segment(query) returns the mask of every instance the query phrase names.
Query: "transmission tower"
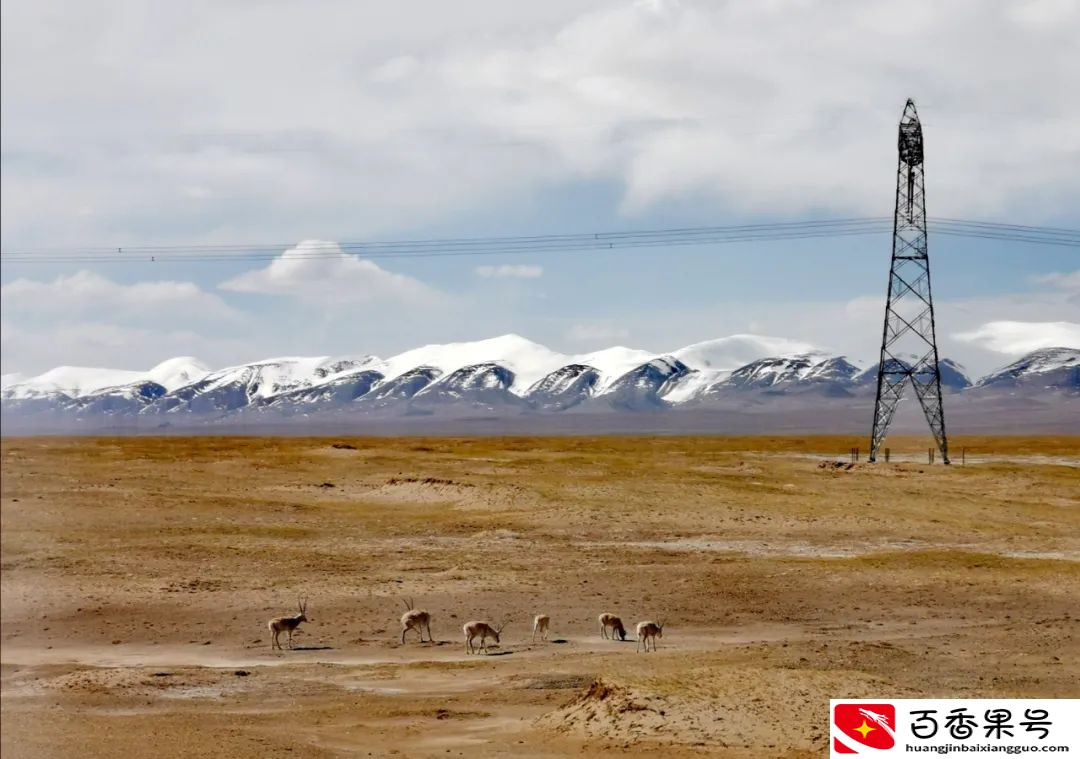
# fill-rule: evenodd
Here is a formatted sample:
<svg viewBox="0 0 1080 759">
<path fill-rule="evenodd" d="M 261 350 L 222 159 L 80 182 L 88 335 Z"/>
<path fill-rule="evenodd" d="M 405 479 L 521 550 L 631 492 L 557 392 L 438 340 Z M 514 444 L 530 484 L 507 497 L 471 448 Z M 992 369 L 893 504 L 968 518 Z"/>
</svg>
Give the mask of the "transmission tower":
<svg viewBox="0 0 1080 759">
<path fill-rule="evenodd" d="M 892 255 L 879 368 L 870 455 L 870 461 L 875 461 L 909 377 L 945 463 L 949 463 L 942 399 L 941 384 L 927 248 L 923 135 L 914 102 L 908 98 L 899 126 L 898 162 Z"/>
</svg>

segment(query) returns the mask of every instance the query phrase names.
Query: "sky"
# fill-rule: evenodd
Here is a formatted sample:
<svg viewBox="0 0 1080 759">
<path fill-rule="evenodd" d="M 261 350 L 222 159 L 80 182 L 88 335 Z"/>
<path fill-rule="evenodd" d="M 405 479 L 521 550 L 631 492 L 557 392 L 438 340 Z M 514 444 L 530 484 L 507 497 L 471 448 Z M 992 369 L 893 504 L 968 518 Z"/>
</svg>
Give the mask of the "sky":
<svg viewBox="0 0 1080 759">
<path fill-rule="evenodd" d="M 61 364 L 143 369 L 181 354 L 217 367 L 279 355 L 391 355 L 422 344 L 478 339 L 514 332 L 569 354 L 620 344 L 660 353 L 709 338 L 746 333 L 788 338 L 872 364 L 879 346 L 890 249 L 889 235 L 672 248 L 400 260 L 297 257 L 314 243 L 609 231 L 892 215 L 897 126 L 906 98 L 915 98 L 925 131 L 928 212 L 931 216 L 1080 228 L 1080 55 L 1080 0 L 855 0 L 599 1 L 401 0 L 395 3 L 324 0 L 192 2 L 5 0 L 2 6 L 0 244 L 4 252 L 146 245 L 273 245 L 273 261 L 5 263 L 0 268 L 0 354 L 4 372 L 31 375 Z M 1080 250 L 931 235 L 929 244 L 941 352 L 980 374 L 1041 346 L 1080 346 Z"/>
</svg>

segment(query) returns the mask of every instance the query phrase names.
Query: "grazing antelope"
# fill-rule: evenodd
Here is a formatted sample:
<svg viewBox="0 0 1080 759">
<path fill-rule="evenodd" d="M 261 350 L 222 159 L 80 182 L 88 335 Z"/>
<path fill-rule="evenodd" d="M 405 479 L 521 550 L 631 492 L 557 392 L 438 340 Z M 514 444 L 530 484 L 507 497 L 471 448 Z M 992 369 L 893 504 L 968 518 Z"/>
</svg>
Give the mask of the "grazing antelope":
<svg viewBox="0 0 1080 759">
<path fill-rule="evenodd" d="M 428 642 L 434 642 L 430 628 L 431 615 L 427 611 L 414 608 L 413 599 L 402 600 L 407 610 L 401 617 L 402 634 L 400 639 L 403 645 L 405 642 L 405 636 L 408 631 L 412 629 L 416 630 L 420 636 L 420 642 L 424 643 L 424 629 L 427 630 L 428 638 Z"/>
<path fill-rule="evenodd" d="M 471 654 L 477 651 L 482 651 L 487 652 L 487 638 L 493 638 L 496 643 L 500 643 L 500 635 L 507 623 L 506 621 L 496 627 L 485 621 L 470 621 L 463 626 L 463 630 L 466 641 L 466 653 Z M 477 637 L 481 638 L 479 647 L 473 647 L 473 640 Z"/>
<path fill-rule="evenodd" d="M 549 628 L 550 618 L 547 614 L 539 614 L 534 617 L 533 634 L 533 641 L 535 641 L 538 633 L 540 634 L 542 640 L 546 640 Z"/>
<path fill-rule="evenodd" d="M 656 639 L 662 636 L 664 623 L 660 622 L 646 621 L 642 621 L 636 627 L 638 643 L 636 650 L 640 650 L 640 647 L 643 641 L 645 653 L 649 651 L 649 640 L 652 639 L 652 650 L 656 651 Z"/>
<path fill-rule="evenodd" d="M 281 632 L 287 632 L 289 649 L 293 648 L 292 638 L 294 630 L 303 622 L 308 621 L 306 615 L 306 599 L 298 599 L 298 604 L 299 614 L 291 617 L 279 617 L 269 620 L 268 627 L 272 635 L 272 650 L 282 648 L 279 641 L 279 636 Z"/>
<path fill-rule="evenodd" d="M 608 613 L 604 613 L 598 616 L 602 638 L 609 639 L 607 631 L 610 627 L 612 631 L 611 640 L 617 638 L 622 641 L 626 641 L 626 630 L 620 618 L 614 614 Z"/>
</svg>

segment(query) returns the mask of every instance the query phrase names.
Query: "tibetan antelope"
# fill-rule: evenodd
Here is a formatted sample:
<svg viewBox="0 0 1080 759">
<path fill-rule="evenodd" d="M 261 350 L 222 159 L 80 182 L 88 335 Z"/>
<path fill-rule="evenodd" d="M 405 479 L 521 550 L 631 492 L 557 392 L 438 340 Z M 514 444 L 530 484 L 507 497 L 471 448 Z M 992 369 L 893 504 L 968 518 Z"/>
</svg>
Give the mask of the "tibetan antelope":
<svg viewBox="0 0 1080 759">
<path fill-rule="evenodd" d="M 433 642 L 430 626 L 431 614 L 424 610 L 414 608 L 413 600 L 411 598 L 402 600 L 407 610 L 401 617 L 401 624 L 402 630 L 401 641 L 404 645 L 406 633 L 410 630 L 416 630 L 420 636 L 420 642 L 424 643 L 424 630 L 427 630 L 428 642 Z"/>
<path fill-rule="evenodd" d="M 636 627 L 638 646 L 635 650 L 639 650 L 643 642 L 645 652 L 649 652 L 649 640 L 652 639 L 652 650 L 655 651 L 657 643 L 656 638 L 662 637 L 664 624 L 663 622 L 644 621 L 639 623 Z"/>
<path fill-rule="evenodd" d="M 500 635 L 507 623 L 506 621 L 496 627 L 485 621 L 470 621 L 463 626 L 463 630 L 466 641 L 466 653 L 470 654 L 480 651 L 487 652 L 487 638 L 493 638 L 496 644 L 500 642 Z M 474 647 L 473 642 L 476 637 L 480 638 L 480 647 Z"/>
<path fill-rule="evenodd" d="M 282 648 L 279 641 L 279 635 L 283 632 L 287 632 L 288 636 L 288 645 L 291 650 L 293 647 L 292 639 L 294 630 L 303 622 L 308 621 L 306 615 L 306 599 L 298 599 L 298 604 L 299 614 L 291 617 L 279 617 L 269 620 L 268 627 L 272 635 L 272 650 Z"/>
<path fill-rule="evenodd" d="M 547 639 L 550 621 L 550 617 L 545 614 L 539 614 L 534 617 L 533 634 L 533 641 L 535 641 L 538 633 L 539 633 L 542 641 Z"/>
<path fill-rule="evenodd" d="M 602 638 L 609 639 L 608 630 L 610 627 L 612 631 L 611 639 L 626 640 L 626 630 L 620 618 L 614 614 L 608 613 L 604 613 L 598 616 Z"/>
</svg>

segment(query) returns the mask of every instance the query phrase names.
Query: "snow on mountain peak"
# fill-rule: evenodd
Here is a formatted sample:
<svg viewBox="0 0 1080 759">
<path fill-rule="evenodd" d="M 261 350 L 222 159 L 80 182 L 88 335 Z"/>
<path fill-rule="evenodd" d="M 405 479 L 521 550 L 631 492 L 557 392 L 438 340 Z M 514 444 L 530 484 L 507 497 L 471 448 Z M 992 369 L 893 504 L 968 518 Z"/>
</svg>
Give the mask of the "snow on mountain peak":
<svg viewBox="0 0 1080 759">
<path fill-rule="evenodd" d="M 194 357 L 184 356 L 166 360 L 155 366 L 146 373 L 146 378 L 162 386 L 169 392 L 179 387 L 198 381 L 211 372 L 210 368 Z"/>
<path fill-rule="evenodd" d="M 248 406 L 268 408 L 280 399 L 281 408 L 326 410 L 361 400 L 364 408 L 381 409 L 393 403 L 408 403 L 414 396 L 427 403 L 451 400 L 490 405 L 532 403 L 536 408 L 561 409 L 603 397 L 618 408 L 660 408 L 686 402 L 703 403 L 734 398 L 733 392 L 791 396 L 807 393 L 837 397 L 868 392 L 876 379 L 877 363 L 862 372 L 844 357 L 825 354 L 804 343 L 783 338 L 743 334 L 701 342 L 664 354 L 618 346 L 580 355 L 562 354 L 513 333 L 478 341 L 427 345 L 382 360 L 372 356 L 279 357 L 213 370 L 193 357 L 175 357 L 144 371 L 61 366 L 30 379 L 12 373 L 3 376 L 3 399 L 8 409 L 69 408 L 83 412 L 136 413 L 226 414 Z M 1052 348 L 1036 351 L 983 379 L 979 386 L 1013 390 L 1080 389 L 1080 349 Z M 941 362 L 942 386 L 959 391 L 971 385 L 961 366 L 945 358 Z"/>
<path fill-rule="evenodd" d="M 673 352 L 673 356 L 692 368 L 704 370 L 723 371 L 731 371 L 758 359 L 766 357 L 785 357 L 809 353 L 815 350 L 811 344 L 784 338 L 746 334 L 738 334 L 725 337 L 696 343 Z"/>
<path fill-rule="evenodd" d="M 0 389 L 5 389 L 11 386 L 19 384 L 25 381 L 26 377 L 22 374 L 18 372 L 11 373 L 0 375 Z"/>
<path fill-rule="evenodd" d="M 498 362 L 513 371 L 515 376 L 515 387 L 526 388 L 550 372 L 572 361 L 568 357 L 550 350 L 546 347 L 515 334 L 508 334 L 478 341 L 428 345 L 393 356 L 382 362 L 383 372 L 389 380 L 419 366 L 429 366 L 439 369 L 445 377 L 468 366 Z"/>
<path fill-rule="evenodd" d="M 669 375 L 679 371 L 684 371 L 687 367 L 672 356 L 664 355 L 655 358 L 648 362 L 652 368 L 664 375 Z"/>
<path fill-rule="evenodd" d="M 1074 388 L 1080 388 L 1080 349 L 1064 347 L 1056 347 L 1034 351 L 986 376 L 978 382 L 978 386 L 1006 386 L 1029 382 L 1049 382 L 1051 387 L 1058 385 Z"/>
<path fill-rule="evenodd" d="M 28 378 L 21 377 L 15 382 L 5 381 L 10 375 L 5 375 L 4 389 L 6 398 L 23 399 L 59 394 L 75 397 L 90 395 L 107 389 L 148 382 L 153 382 L 164 387 L 167 392 L 199 380 L 209 372 L 208 368 L 196 359 L 189 357 L 177 357 L 162 362 L 148 371 L 120 370 L 94 367 L 60 366 L 36 376 Z"/>
<path fill-rule="evenodd" d="M 60 366 L 40 374 L 4 388 L 5 398 L 20 399 L 39 397 L 55 394 L 61 394 L 73 397 L 89 394 L 106 388 L 130 384 L 146 379 L 146 372 L 89 367 L 67 366 Z"/>
<path fill-rule="evenodd" d="M 328 382 L 346 373 L 379 363 L 374 357 L 351 358 L 320 356 L 316 357 L 279 357 L 225 368 L 208 373 L 197 380 L 205 383 L 204 392 L 232 386 L 246 386 L 248 397 L 263 399 L 279 394 Z"/>
<path fill-rule="evenodd" d="M 613 374 L 618 375 L 653 358 L 658 354 L 652 352 L 619 346 L 609 348 L 572 357 L 576 363 L 584 364 L 597 369 L 603 374 Z"/>
<path fill-rule="evenodd" d="M 1022 366 L 1029 373 L 1052 371 L 1062 368 L 1080 365 L 1080 349 L 1068 347 L 1053 347 L 1035 351 L 1025 356 L 1010 366 Z"/>
<path fill-rule="evenodd" d="M 732 373 L 730 381 L 737 385 L 762 387 L 773 386 L 785 383 L 813 380 L 850 379 L 856 372 L 856 368 L 841 357 L 831 357 L 818 353 L 808 353 L 785 357 L 772 357 L 755 360 Z"/>
</svg>

